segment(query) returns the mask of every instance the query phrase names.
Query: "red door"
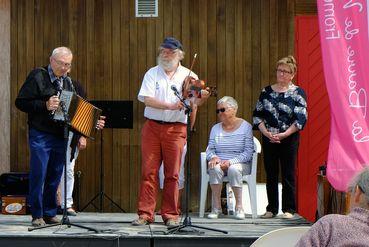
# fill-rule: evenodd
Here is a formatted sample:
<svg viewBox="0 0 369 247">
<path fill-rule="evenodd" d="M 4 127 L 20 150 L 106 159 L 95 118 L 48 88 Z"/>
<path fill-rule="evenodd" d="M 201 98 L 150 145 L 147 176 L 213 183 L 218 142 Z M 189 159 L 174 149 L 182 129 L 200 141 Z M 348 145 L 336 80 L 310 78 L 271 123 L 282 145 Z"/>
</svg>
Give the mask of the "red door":
<svg viewBox="0 0 369 247">
<path fill-rule="evenodd" d="M 329 142 L 330 124 L 330 112 L 329 101 L 325 84 L 322 61 L 318 20 L 318 16 L 297 16 L 295 19 L 295 54 L 297 58 L 298 68 L 298 72 L 296 80 L 297 84 L 304 89 L 307 95 L 308 111 L 308 122 L 301 134 L 301 138 L 298 157 L 297 178 L 297 195 L 298 213 L 309 220 L 314 222 L 317 205 L 317 176 L 320 166 L 326 163 Z"/>
</svg>

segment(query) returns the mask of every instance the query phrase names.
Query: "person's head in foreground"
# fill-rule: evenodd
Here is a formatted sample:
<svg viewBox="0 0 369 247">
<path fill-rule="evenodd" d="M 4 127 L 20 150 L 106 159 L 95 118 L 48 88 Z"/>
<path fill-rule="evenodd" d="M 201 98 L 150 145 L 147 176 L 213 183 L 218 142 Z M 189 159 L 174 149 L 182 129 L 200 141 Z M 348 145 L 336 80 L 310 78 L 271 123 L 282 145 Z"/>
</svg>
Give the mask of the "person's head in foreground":
<svg viewBox="0 0 369 247">
<path fill-rule="evenodd" d="M 353 179 L 348 189 L 348 194 L 350 197 L 350 213 L 347 215 L 343 215 L 333 214 L 327 215 L 318 220 L 311 228 L 299 241 L 296 246 L 335 246 L 333 247 L 342 246 L 369 246 L 369 168 L 367 167 L 359 172 Z"/>
</svg>

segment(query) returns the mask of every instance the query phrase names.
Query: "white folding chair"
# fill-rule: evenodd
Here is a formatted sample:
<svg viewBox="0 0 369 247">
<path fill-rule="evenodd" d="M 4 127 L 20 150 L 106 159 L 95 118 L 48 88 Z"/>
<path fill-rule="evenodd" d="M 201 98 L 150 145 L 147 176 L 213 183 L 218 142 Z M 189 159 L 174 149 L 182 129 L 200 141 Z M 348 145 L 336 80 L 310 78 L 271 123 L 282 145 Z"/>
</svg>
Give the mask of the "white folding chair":
<svg viewBox="0 0 369 247">
<path fill-rule="evenodd" d="M 252 161 L 251 174 L 243 176 L 243 182 L 247 182 L 249 191 L 251 208 L 252 212 L 252 218 L 257 218 L 257 208 L 256 185 L 256 181 L 257 165 L 258 155 L 261 151 L 261 146 L 259 140 L 255 137 L 253 137 L 254 145 L 254 151 Z M 201 173 L 200 194 L 200 198 L 199 217 L 204 217 L 206 200 L 207 198 L 207 192 L 209 181 L 209 176 L 207 172 L 207 166 L 206 153 L 202 151 L 200 155 L 201 161 Z M 224 177 L 222 182 L 228 182 L 228 178 Z M 228 193 L 228 186 L 227 191 Z"/>
<path fill-rule="evenodd" d="M 263 235 L 256 240 L 251 246 L 252 247 L 272 247 L 279 246 L 290 247 L 295 246 L 300 239 L 310 228 L 310 226 L 302 226 L 298 227 L 287 227 L 271 231 Z"/>
</svg>

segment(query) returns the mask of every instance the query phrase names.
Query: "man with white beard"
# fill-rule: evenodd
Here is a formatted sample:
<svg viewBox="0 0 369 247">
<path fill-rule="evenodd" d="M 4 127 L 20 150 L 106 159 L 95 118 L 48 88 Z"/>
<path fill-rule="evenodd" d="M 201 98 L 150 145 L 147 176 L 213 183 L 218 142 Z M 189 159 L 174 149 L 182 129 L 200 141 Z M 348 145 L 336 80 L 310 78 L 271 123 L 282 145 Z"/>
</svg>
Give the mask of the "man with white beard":
<svg viewBox="0 0 369 247">
<path fill-rule="evenodd" d="M 181 159 L 183 148 L 186 142 L 186 127 L 187 121 L 182 102 L 174 95 L 172 88 L 177 88 L 180 94 L 184 80 L 189 74 L 197 80 L 197 75 L 193 73 L 188 69 L 181 65 L 180 61 L 184 58 L 184 54 L 182 44 L 176 39 L 172 37 L 166 37 L 159 48 L 159 54 L 157 59 L 158 65 L 148 70 L 144 77 L 140 91 L 137 99 L 145 104 L 144 116 L 147 118 L 141 132 L 142 172 L 141 185 L 138 201 L 138 218 L 131 223 L 136 226 L 145 225 L 154 222 L 154 212 L 156 205 L 156 200 L 159 184 L 158 173 L 162 160 L 164 165 L 164 172 L 165 176 L 162 197 L 161 215 L 165 225 L 170 226 L 178 225 L 179 212 L 178 209 L 178 182 Z M 201 91 L 202 98 L 201 102 L 207 99 L 209 95 L 206 90 Z"/>
</svg>

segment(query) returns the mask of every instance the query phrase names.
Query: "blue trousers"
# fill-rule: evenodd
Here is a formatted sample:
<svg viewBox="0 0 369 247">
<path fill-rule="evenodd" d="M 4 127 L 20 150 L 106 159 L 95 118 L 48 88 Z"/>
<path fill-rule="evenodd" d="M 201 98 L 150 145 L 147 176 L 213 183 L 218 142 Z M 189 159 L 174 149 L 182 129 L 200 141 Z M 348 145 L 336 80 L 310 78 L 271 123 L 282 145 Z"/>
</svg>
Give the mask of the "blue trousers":
<svg viewBox="0 0 369 247">
<path fill-rule="evenodd" d="M 55 135 L 51 134 L 31 128 L 30 127 L 29 132 L 30 160 L 29 187 L 29 197 L 31 208 L 32 218 L 41 218 L 45 216 L 52 217 L 56 215 L 57 207 L 56 193 L 59 185 L 65 160 L 65 150 L 63 138 L 57 137 Z"/>
</svg>

